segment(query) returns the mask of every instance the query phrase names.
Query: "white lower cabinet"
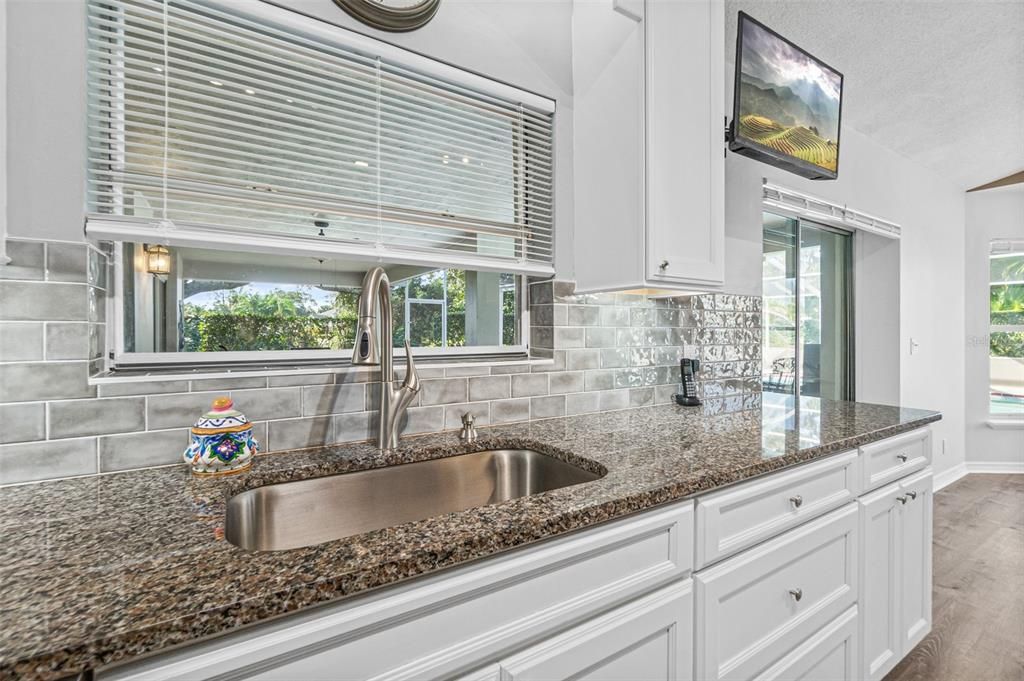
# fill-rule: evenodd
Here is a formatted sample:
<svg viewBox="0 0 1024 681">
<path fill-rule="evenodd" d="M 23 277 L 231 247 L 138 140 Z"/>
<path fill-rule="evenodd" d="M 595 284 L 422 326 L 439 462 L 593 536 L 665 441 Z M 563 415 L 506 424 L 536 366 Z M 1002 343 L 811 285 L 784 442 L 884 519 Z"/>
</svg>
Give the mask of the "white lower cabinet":
<svg viewBox="0 0 1024 681">
<path fill-rule="evenodd" d="M 663 589 L 587 622 L 503 661 L 500 665 L 502 681 L 540 681 L 583 678 L 594 681 L 632 680 L 655 681 L 688 681 L 692 679 L 693 609 L 692 579 Z"/>
<path fill-rule="evenodd" d="M 857 678 L 859 665 L 858 646 L 858 611 L 855 605 L 780 660 L 765 672 L 757 677 L 758 681 L 852 681 Z"/>
<path fill-rule="evenodd" d="M 858 509 L 854 502 L 809 522 L 695 575 L 697 618 L 695 654 L 695 676 L 703 681 L 720 681 L 758 678 L 782 656 L 798 647 L 856 604 L 858 596 Z"/>
<path fill-rule="evenodd" d="M 869 681 L 881 680 L 931 629 L 932 494 L 933 490 L 932 471 L 927 469 L 863 497 L 859 502 L 861 513 L 863 585 L 861 599 L 862 676 Z"/>
</svg>

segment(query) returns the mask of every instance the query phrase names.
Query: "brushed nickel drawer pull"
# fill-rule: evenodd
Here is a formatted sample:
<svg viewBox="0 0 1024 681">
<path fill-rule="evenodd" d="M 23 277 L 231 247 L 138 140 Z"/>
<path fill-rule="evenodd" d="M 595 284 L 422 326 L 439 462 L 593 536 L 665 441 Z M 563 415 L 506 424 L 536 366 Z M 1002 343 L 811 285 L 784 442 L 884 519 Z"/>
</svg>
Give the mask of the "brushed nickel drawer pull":
<svg viewBox="0 0 1024 681">
<path fill-rule="evenodd" d="M 790 497 L 789 501 L 790 501 L 794 508 L 800 508 L 803 503 L 803 499 L 801 495 L 797 495 Z"/>
<path fill-rule="evenodd" d="M 907 455 L 901 453 L 896 456 L 896 457 L 901 463 L 905 463 L 908 459 Z"/>
<path fill-rule="evenodd" d="M 915 500 L 917 497 L 917 492 L 915 491 L 909 491 L 908 490 L 907 495 L 911 500 Z"/>
<path fill-rule="evenodd" d="M 908 500 L 907 496 L 899 496 L 895 499 L 898 501 L 902 504 L 906 504 Z"/>
<path fill-rule="evenodd" d="M 789 594 L 793 597 L 795 601 L 799 602 L 802 598 L 803 593 L 801 588 L 797 588 L 795 589 L 790 589 Z"/>
<path fill-rule="evenodd" d="M 659 265 L 659 269 L 664 272 L 665 271 L 666 271 L 669 265 L 669 261 L 663 259 Z"/>
</svg>

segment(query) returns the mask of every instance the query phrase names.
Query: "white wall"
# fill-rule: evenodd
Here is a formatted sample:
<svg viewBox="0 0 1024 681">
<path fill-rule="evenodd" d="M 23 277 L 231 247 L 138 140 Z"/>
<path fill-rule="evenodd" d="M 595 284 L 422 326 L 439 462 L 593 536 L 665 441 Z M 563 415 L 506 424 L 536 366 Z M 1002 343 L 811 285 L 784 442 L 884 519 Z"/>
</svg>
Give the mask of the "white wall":
<svg viewBox="0 0 1024 681">
<path fill-rule="evenodd" d="M 1024 470 L 1024 427 L 1016 430 L 993 430 L 988 425 L 989 372 L 988 368 L 989 298 L 989 243 L 993 238 L 1024 240 L 1024 184 L 972 193 L 966 197 L 966 228 L 964 242 L 966 281 L 965 316 L 966 330 L 966 458 L 968 462 L 991 463 L 1014 463 L 1019 470 Z"/>
<path fill-rule="evenodd" d="M 81 241 L 84 212 L 86 101 L 85 76 L 86 29 L 84 0 L 5 0 L 9 3 L 7 52 L 9 76 L 9 159 L 10 235 Z M 556 268 L 561 278 L 572 278 L 572 189 L 571 3 L 567 0 L 446 0 L 428 26 L 407 34 L 382 34 L 358 23 L 329 0 L 281 0 L 274 3 L 361 32 L 556 100 L 555 163 Z"/>
<path fill-rule="evenodd" d="M 961 361 L 964 351 L 964 264 L 962 255 L 964 234 L 964 195 L 956 186 L 924 167 L 880 145 L 850 126 L 842 129 L 839 178 L 835 181 L 813 182 L 732 153 L 726 161 L 726 291 L 759 296 L 761 289 L 761 187 L 763 178 L 806 193 L 816 195 L 901 224 L 904 232 L 900 243 L 882 247 L 885 266 L 890 268 L 899 258 L 899 287 L 880 287 L 872 293 L 858 285 L 857 292 L 875 309 L 859 318 L 858 340 L 865 334 L 873 340 L 858 343 L 856 361 L 859 372 L 857 400 L 897 401 L 904 406 L 943 411 L 943 420 L 935 426 L 935 468 L 937 473 L 964 461 L 964 372 Z M 899 369 L 900 390 L 894 395 L 892 371 Z M 855 273 L 855 278 L 869 274 L 875 262 Z M 908 351 L 911 336 L 919 345 L 913 354 Z M 891 326 L 899 318 L 897 333 Z"/>
</svg>

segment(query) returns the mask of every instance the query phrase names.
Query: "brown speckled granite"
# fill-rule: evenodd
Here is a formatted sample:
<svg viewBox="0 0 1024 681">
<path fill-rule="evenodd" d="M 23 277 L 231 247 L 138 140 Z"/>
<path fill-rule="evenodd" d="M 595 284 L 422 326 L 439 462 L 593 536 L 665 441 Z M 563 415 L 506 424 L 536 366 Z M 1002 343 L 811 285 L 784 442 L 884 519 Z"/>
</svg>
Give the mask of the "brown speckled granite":
<svg viewBox="0 0 1024 681">
<path fill-rule="evenodd" d="M 0 489 L 0 678 L 50 678 L 152 652 L 492 554 L 887 437 L 940 419 L 938 412 L 804 398 L 797 411 L 787 398 L 765 394 L 762 411 L 708 416 L 698 409 L 664 406 L 556 419 L 482 429 L 480 441 L 466 447 L 451 433 L 405 439 L 403 450 L 383 460 L 371 445 L 347 445 L 258 457 L 251 472 L 239 478 L 193 479 L 183 466 Z M 598 481 L 300 549 L 281 552 L 246 553 L 223 540 L 223 509 L 226 496 L 256 486 L 494 447 L 531 447 L 607 474 Z"/>
</svg>

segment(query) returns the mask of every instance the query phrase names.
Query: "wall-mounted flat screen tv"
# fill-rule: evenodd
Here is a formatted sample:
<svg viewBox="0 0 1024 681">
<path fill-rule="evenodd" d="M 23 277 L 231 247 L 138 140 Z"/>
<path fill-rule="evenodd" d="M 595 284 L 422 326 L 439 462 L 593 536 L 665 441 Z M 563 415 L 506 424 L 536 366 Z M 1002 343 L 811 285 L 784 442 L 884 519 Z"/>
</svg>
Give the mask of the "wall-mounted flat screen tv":
<svg viewBox="0 0 1024 681">
<path fill-rule="evenodd" d="M 729 137 L 731 150 L 811 179 L 836 179 L 838 172 L 843 75 L 743 12 L 739 12 L 733 116 Z"/>
</svg>

